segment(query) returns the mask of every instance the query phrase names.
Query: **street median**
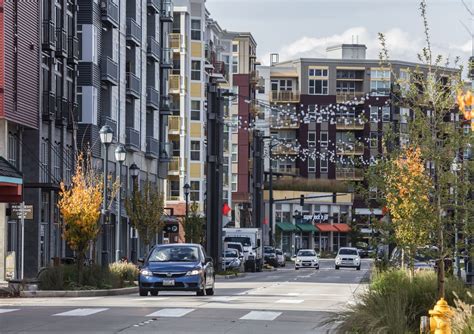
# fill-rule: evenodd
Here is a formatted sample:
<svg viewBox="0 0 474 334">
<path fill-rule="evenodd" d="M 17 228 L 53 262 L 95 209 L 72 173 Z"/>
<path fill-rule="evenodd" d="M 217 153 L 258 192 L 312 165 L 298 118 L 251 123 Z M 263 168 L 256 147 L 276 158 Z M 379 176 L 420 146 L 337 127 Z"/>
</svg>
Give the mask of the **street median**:
<svg viewBox="0 0 474 334">
<path fill-rule="evenodd" d="M 20 291 L 19 294 L 20 297 L 32 298 L 51 297 L 91 297 L 108 296 L 125 295 L 138 293 L 138 287 L 132 287 L 113 289 L 87 290 L 37 290 L 33 291 L 29 290 Z"/>
</svg>

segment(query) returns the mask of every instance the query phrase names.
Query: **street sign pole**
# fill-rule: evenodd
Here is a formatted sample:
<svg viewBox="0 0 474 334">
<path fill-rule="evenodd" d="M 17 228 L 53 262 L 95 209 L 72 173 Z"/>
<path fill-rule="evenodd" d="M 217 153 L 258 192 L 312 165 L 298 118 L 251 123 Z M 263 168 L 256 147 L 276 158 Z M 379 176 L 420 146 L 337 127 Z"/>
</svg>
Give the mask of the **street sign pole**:
<svg viewBox="0 0 474 334">
<path fill-rule="evenodd" d="M 24 205 L 25 205 L 24 201 L 22 202 L 21 203 L 21 207 L 20 212 L 21 212 L 20 216 L 21 236 L 21 266 L 20 279 L 23 280 L 24 278 L 24 244 L 25 246 L 24 237 L 24 224 L 25 216 Z"/>
</svg>

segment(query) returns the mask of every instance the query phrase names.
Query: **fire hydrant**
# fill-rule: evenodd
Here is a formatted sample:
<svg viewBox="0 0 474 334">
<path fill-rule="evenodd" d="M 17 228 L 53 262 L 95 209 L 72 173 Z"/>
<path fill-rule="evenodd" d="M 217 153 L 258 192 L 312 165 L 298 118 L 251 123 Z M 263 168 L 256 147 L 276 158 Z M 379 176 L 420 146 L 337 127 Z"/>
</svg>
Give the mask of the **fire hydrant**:
<svg viewBox="0 0 474 334">
<path fill-rule="evenodd" d="M 429 310 L 430 318 L 430 333 L 435 334 L 451 334 L 451 319 L 454 313 L 450 308 L 447 302 L 442 297 L 437 303 L 433 309 L 434 310 Z"/>
</svg>

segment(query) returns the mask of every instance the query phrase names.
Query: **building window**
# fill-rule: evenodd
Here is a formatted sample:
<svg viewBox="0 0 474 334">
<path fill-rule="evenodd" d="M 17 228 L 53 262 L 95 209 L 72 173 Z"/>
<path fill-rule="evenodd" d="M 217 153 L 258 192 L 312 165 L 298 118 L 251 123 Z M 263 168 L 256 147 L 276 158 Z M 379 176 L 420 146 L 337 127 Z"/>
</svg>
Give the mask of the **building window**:
<svg viewBox="0 0 474 334">
<path fill-rule="evenodd" d="M 201 80 L 201 61 L 198 61 L 195 60 L 191 61 L 191 80 L 197 80 L 197 81 Z"/>
<path fill-rule="evenodd" d="M 48 182 L 49 178 L 49 168 L 48 164 L 49 160 L 48 155 L 48 147 L 47 142 L 43 139 L 42 138 L 40 149 L 40 167 L 41 182 L 44 183 Z"/>
<path fill-rule="evenodd" d="M 236 144 L 232 144 L 231 152 L 232 156 L 232 161 L 233 163 L 237 163 L 238 159 L 238 145 Z"/>
<path fill-rule="evenodd" d="M 370 187 L 369 190 L 369 199 L 374 200 L 376 200 L 378 196 L 376 195 L 378 195 L 378 191 L 377 187 Z"/>
<path fill-rule="evenodd" d="M 384 107 L 382 107 L 382 121 L 385 122 L 390 122 L 391 118 L 391 111 L 390 107 L 386 106 Z"/>
<path fill-rule="evenodd" d="M 237 53 L 239 50 L 239 46 L 238 41 L 237 43 L 233 43 L 232 46 L 232 51 L 233 53 Z"/>
<path fill-rule="evenodd" d="M 232 173 L 231 188 L 231 189 L 233 192 L 237 191 L 237 187 L 238 177 L 236 173 Z"/>
<path fill-rule="evenodd" d="M 316 145 L 316 132 L 312 131 L 309 131 L 308 134 L 308 148 L 315 147 Z"/>
<path fill-rule="evenodd" d="M 328 147 L 328 132 L 326 131 L 321 131 L 320 134 L 320 147 Z"/>
<path fill-rule="evenodd" d="M 323 173 L 327 173 L 328 171 L 328 161 L 326 157 L 321 157 L 320 162 L 320 172 Z"/>
<path fill-rule="evenodd" d="M 311 68 L 313 69 L 309 69 L 308 74 L 309 76 L 314 77 L 328 77 L 328 70 L 326 69 L 315 69 Z"/>
<path fill-rule="evenodd" d="M 371 132 L 370 135 L 370 148 L 378 148 L 378 133 L 376 132 Z"/>
<path fill-rule="evenodd" d="M 190 155 L 191 161 L 200 161 L 200 152 L 201 150 L 200 145 L 200 141 L 191 141 L 190 146 Z"/>
<path fill-rule="evenodd" d="M 17 168 L 18 168 L 18 142 L 17 138 L 14 134 L 10 133 L 8 135 L 8 160 L 11 164 Z"/>
<path fill-rule="evenodd" d="M 192 101 L 191 102 L 191 120 L 196 121 L 200 121 L 201 117 L 201 102 L 199 101 L 194 100 Z"/>
<path fill-rule="evenodd" d="M 371 106 L 370 109 L 370 122 L 378 122 L 379 120 L 379 107 L 375 106 Z"/>
<path fill-rule="evenodd" d="M 171 180 L 169 183 L 169 194 L 170 200 L 175 200 L 179 199 L 180 193 L 180 183 L 179 181 Z"/>
<path fill-rule="evenodd" d="M 194 40 L 201 40 L 201 20 L 196 19 L 192 19 L 191 22 L 191 39 Z"/>
<path fill-rule="evenodd" d="M 315 80 L 310 78 L 309 83 L 309 94 L 312 95 L 328 95 L 328 80 L 319 79 Z"/>
<path fill-rule="evenodd" d="M 371 94 L 374 95 L 388 95 L 390 91 L 390 80 L 391 76 L 389 70 L 381 70 L 377 69 L 375 70 L 371 70 L 371 77 L 370 86 Z"/>
<path fill-rule="evenodd" d="M 308 172 L 311 173 L 315 173 L 316 171 L 316 160 L 313 158 L 309 157 L 308 160 Z"/>
<path fill-rule="evenodd" d="M 53 151 L 53 174 L 56 182 L 57 180 L 58 182 L 62 180 L 61 175 L 61 160 L 60 156 L 62 149 L 61 143 L 56 143 L 55 148 Z"/>
<path fill-rule="evenodd" d="M 200 181 L 190 181 L 190 189 L 189 191 L 190 201 L 195 202 L 199 202 L 200 200 Z"/>
<path fill-rule="evenodd" d="M 234 74 L 238 74 L 239 72 L 238 59 L 237 57 L 233 57 L 232 64 L 232 73 Z"/>
<path fill-rule="evenodd" d="M 66 183 L 69 184 L 71 183 L 72 176 L 73 160 L 73 152 L 72 147 L 68 146 L 66 146 L 64 154 L 65 156 L 65 175 Z"/>
</svg>

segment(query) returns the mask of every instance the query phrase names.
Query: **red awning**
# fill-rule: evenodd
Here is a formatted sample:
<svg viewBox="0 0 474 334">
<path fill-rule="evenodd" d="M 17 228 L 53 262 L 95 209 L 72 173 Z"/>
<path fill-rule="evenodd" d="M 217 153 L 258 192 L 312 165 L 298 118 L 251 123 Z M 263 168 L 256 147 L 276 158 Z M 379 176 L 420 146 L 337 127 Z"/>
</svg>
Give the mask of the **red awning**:
<svg viewBox="0 0 474 334">
<path fill-rule="evenodd" d="M 319 231 L 320 232 L 339 232 L 339 230 L 333 225 L 326 223 L 318 223 L 314 225 L 316 226 L 316 227 Z"/>
<path fill-rule="evenodd" d="M 351 231 L 351 229 L 349 225 L 344 223 L 335 223 L 337 224 L 333 224 L 333 225 L 338 231 L 339 232 L 343 233 L 347 233 Z"/>
</svg>

